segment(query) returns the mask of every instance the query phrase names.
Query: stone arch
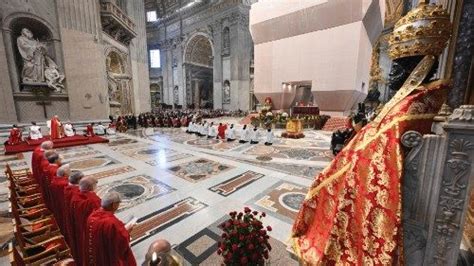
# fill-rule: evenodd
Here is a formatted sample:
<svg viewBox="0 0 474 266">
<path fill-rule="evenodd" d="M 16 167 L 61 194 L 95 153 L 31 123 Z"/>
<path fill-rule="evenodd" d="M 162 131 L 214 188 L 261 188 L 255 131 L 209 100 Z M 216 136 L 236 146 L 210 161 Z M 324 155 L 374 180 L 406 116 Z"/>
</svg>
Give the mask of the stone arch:
<svg viewBox="0 0 474 266">
<path fill-rule="evenodd" d="M 189 37 L 184 48 L 183 58 L 183 62 L 196 65 L 201 65 L 209 67 L 212 67 L 213 63 L 214 50 L 213 43 L 211 37 L 206 34 L 202 32 L 198 32 Z"/>
<path fill-rule="evenodd" d="M 106 63 L 107 71 L 114 73 L 121 74 L 123 74 L 125 71 L 125 67 L 122 58 L 119 54 L 114 51 L 113 51 L 109 53 L 106 58 Z"/>
<path fill-rule="evenodd" d="M 11 30 L 12 26 L 12 24 L 16 21 L 20 19 L 27 19 L 32 20 L 43 25 L 47 28 L 52 40 L 58 41 L 60 40 L 60 36 L 58 31 L 56 31 L 54 27 L 46 20 L 33 14 L 24 12 L 18 12 L 11 14 L 3 19 L 2 23 L 3 25 L 3 30 L 6 31 Z"/>
<path fill-rule="evenodd" d="M 109 72 L 119 74 L 126 74 L 128 73 L 127 54 L 125 54 L 119 50 L 114 47 L 110 47 L 105 51 L 106 59 L 106 70 Z"/>
<path fill-rule="evenodd" d="M 21 36 L 21 32 L 23 28 L 27 28 L 33 34 L 33 38 L 38 40 L 45 45 L 45 52 L 48 58 L 47 65 L 53 64 L 59 68 L 59 72 L 62 72 L 62 48 L 60 44 L 60 37 L 58 31 L 46 20 L 33 14 L 24 12 L 16 12 L 2 19 L 2 34 L 6 44 L 5 49 L 6 49 L 8 66 L 11 79 L 11 82 L 13 91 L 19 91 L 25 89 L 29 92 L 31 88 L 31 86 L 23 84 L 22 79 L 22 71 L 24 61 L 18 49 L 17 42 L 18 37 Z M 46 84 L 43 75 L 40 75 L 39 84 Z"/>
</svg>

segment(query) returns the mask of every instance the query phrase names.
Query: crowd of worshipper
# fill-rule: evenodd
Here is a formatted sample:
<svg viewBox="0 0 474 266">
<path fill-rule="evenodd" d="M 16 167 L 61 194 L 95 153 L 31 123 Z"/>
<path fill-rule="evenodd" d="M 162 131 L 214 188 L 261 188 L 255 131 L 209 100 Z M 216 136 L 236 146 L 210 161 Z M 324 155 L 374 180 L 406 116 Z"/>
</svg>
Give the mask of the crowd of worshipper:
<svg viewBox="0 0 474 266">
<path fill-rule="evenodd" d="M 120 193 L 110 191 L 101 198 L 96 194 L 98 179 L 92 176 L 85 176 L 81 171 L 72 171 L 70 164 L 63 164 L 61 155 L 54 149 L 52 141 L 43 141 L 32 153 L 32 173 L 40 188 L 46 206 L 52 213 L 71 251 L 75 265 L 137 265 L 130 246 L 130 233 L 136 222 L 136 218 L 125 224 L 114 215 L 121 205 Z M 170 250 L 170 245 L 164 240 L 160 240 L 153 243 L 149 251 L 157 254 L 147 254 L 147 261 L 158 260 L 164 261 L 173 259 L 166 257 Z"/>
<path fill-rule="evenodd" d="M 125 132 L 129 129 L 136 129 L 139 127 L 145 128 L 152 127 L 173 127 L 177 128 L 182 127 L 187 127 L 191 121 L 194 121 L 203 119 L 223 117 L 225 116 L 230 117 L 241 117 L 246 115 L 246 112 L 240 110 L 234 111 L 202 109 L 203 110 L 193 110 L 161 110 L 152 112 L 142 113 L 137 116 L 129 114 L 124 116 L 119 116 L 115 118 L 111 116 L 109 118 L 113 127 L 117 129 L 118 132 Z"/>
<path fill-rule="evenodd" d="M 216 124 L 213 122 L 209 122 L 205 120 L 199 121 L 192 121 L 188 124 L 186 132 L 189 134 L 194 134 L 200 137 L 211 139 L 221 139 L 230 142 L 237 140 L 237 133 L 239 136 L 239 143 L 245 144 L 243 143 L 258 144 L 262 133 L 257 127 L 249 128 L 246 124 L 239 130 L 236 129 L 233 124 L 220 123 Z M 274 134 L 271 128 L 265 129 L 265 140 L 264 144 L 268 146 L 272 145 L 274 138 Z"/>
<path fill-rule="evenodd" d="M 136 129 L 140 127 L 146 128 L 151 127 L 187 127 L 191 121 L 199 121 L 202 119 L 224 117 L 222 116 L 235 117 L 241 117 L 247 114 L 244 111 L 206 110 L 165 110 L 153 112 L 142 113 L 137 116 L 133 115 L 117 116 L 118 117 L 109 116 L 110 122 L 107 126 L 100 122 L 87 124 L 84 130 L 79 132 L 73 124 L 69 121 L 62 123 L 56 115 L 52 120 L 57 121 L 59 129 L 58 132 L 58 138 L 71 137 L 78 135 L 82 135 L 90 137 L 97 135 L 113 135 L 117 132 L 125 132 L 129 129 Z M 10 130 L 10 134 L 8 140 L 4 143 L 7 145 L 16 145 L 24 142 L 23 132 L 23 128 L 14 124 Z M 33 121 L 30 126 L 27 138 L 31 140 L 41 140 L 44 135 L 40 127 Z"/>
</svg>

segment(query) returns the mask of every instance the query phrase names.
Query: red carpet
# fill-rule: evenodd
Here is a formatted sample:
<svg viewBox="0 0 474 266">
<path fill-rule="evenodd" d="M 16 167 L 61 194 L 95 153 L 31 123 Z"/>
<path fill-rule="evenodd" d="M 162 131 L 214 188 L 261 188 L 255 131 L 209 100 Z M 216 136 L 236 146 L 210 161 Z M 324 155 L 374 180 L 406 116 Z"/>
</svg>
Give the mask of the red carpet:
<svg viewBox="0 0 474 266">
<path fill-rule="evenodd" d="M 105 138 L 99 136 L 89 137 L 78 135 L 71 137 L 67 137 L 53 140 L 54 148 L 68 147 L 73 146 L 84 145 L 98 143 L 106 143 L 110 141 Z M 43 139 L 35 140 L 27 140 L 17 145 L 5 145 L 5 155 L 13 154 L 21 152 L 25 152 L 34 150 L 36 146 L 46 140 L 50 140 L 49 136 L 45 136 Z"/>
<path fill-rule="evenodd" d="M 325 124 L 322 130 L 325 131 L 334 131 L 338 129 L 342 129 L 346 128 L 347 123 L 349 118 L 345 117 L 331 117 Z"/>
</svg>

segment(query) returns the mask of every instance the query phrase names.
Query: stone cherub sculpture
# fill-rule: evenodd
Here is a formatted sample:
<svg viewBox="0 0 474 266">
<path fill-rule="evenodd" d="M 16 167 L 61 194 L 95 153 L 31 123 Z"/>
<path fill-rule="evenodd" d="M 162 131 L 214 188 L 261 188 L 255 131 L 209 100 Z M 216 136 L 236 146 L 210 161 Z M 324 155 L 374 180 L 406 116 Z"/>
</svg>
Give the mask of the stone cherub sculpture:
<svg viewBox="0 0 474 266">
<path fill-rule="evenodd" d="M 59 73 L 57 65 L 49 58 L 47 58 L 47 61 L 50 61 L 49 65 L 46 67 L 44 73 L 46 81 L 49 87 L 55 89 L 56 92 L 60 92 L 64 89 L 64 85 L 62 84 L 65 76 Z"/>
<path fill-rule="evenodd" d="M 32 32 L 27 28 L 23 28 L 20 35 L 17 39 L 17 44 L 18 50 L 23 60 L 23 65 L 21 74 L 22 82 L 28 84 L 39 84 L 46 83 L 51 88 L 59 92 L 64 88 L 62 83 L 65 76 L 59 73 L 57 65 L 52 58 L 47 55 L 46 44 L 41 42 L 38 40 L 33 38 Z"/>
</svg>

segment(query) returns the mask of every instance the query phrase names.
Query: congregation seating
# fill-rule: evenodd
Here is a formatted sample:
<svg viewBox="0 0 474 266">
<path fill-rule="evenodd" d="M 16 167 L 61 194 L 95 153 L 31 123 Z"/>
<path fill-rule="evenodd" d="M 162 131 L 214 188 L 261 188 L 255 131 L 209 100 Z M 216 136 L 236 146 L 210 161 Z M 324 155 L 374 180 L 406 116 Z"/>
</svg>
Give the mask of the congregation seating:
<svg viewBox="0 0 474 266">
<path fill-rule="evenodd" d="M 9 182 L 10 199 L 10 211 L 13 217 L 12 221 L 14 230 L 15 241 L 11 248 L 11 265 L 35 265 L 54 264 L 72 258 L 69 248 L 52 214 L 46 207 L 40 188 L 29 169 L 12 170 L 7 163 L 5 172 Z"/>
</svg>

